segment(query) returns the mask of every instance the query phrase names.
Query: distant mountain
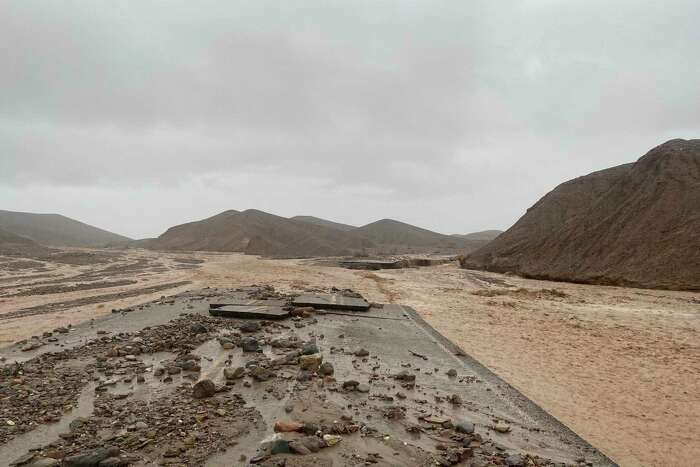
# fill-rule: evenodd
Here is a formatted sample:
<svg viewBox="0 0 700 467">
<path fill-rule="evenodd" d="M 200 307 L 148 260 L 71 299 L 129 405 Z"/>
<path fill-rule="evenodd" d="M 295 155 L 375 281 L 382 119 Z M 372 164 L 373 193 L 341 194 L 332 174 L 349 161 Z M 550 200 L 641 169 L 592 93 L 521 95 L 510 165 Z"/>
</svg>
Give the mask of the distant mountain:
<svg viewBox="0 0 700 467">
<path fill-rule="evenodd" d="M 486 246 L 466 256 L 462 261 L 463 266 L 502 272 L 509 271 L 531 277 L 579 282 L 659 288 L 700 290 L 700 140 L 672 140 L 653 149 L 637 161 L 597 172 L 563 183 L 539 200 L 517 223 Z"/>
<path fill-rule="evenodd" d="M 451 236 L 470 240 L 484 241 L 487 242 L 492 240 L 499 236 L 504 231 L 498 230 L 486 230 L 465 234 L 454 234 Z"/>
<path fill-rule="evenodd" d="M 47 255 L 51 250 L 31 240 L 0 229 L 0 255 L 7 256 L 12 256 L 33 257 Z"/>
<path fill-rule="evenodd" d="M 475 249 L 483 245 L 483 241 L 460 238 L 442 234 L 391 219 L 383 219 L 358 228 L 352 232 L 367 238 L 383 248 L 384 252 L 395 252 L 448 253 L 467 252 Z"/>
<path fill-rule="evenodd" d="M 0 210 L 0 228 L 6 231 L 29 239 L 42 245 L 51 246 L 94 247 L 101 247 L 108 244 L 126 241 L 131 239 L 57 214 L 40 214 Z"/>
<path fill-rule="evenodd" d="M 295 216 L 289 219 L 294 220 L 301 221 L 323 226 L 335 228 L 339 230 L 346 231 L 351 231 L 357 228 L 357 227 L 346 224 L 339 223 L 316 217 L 312 216 Z"/>
<path fill-rule="evenodd" d="M 303 221 L 286 218 L 251 209 L 241 212 L 231 210 L 203 220 L 172 227 L 150 244 L 152 248 L 183 250 L 228 251 L 276 257 L 299 257 L 349 255 L 374 246 L 371 242 L 353 233 Z"/>
</svg>

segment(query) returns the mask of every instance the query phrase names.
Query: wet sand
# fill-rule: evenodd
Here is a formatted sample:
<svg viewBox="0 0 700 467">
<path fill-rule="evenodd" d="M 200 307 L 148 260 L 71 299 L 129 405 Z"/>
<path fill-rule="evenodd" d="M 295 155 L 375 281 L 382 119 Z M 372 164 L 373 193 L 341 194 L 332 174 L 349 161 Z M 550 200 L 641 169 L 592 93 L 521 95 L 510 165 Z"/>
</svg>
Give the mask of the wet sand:
<svg viewBox="0 0 700 467">
<path fill-rule="evenodd" d="M 582 285 L 528 280 L 505 275 L 459 270 L 455 264 L 425 268 L 369 272 L 319 266 L 305 260 L 264 260 L 236 254 L 166 254 L 131 249 L 109 263 L 74 265 L 48 263 L 34 270 L 6 268 L 0 271 L 2 286 L 38 282 L 32 276 L 59 274 L 64 286 L 77 283 L 69 279 L 82 274 L 95 282 L 133 279 L 136 284 L 55 294 L 16 296 L 17 289 L 5 289 L 0 297 L 0 346 L 64 325 L 77 323 L 122 308 L 187 290 L 204 287 L 230 287 L 269 283 L 281 291 L 307 287 L 338 287 L 355 289 L 373 301 L 400 303 L 414 307 L 431 325 L 623 466 L 693 465 L 700 456 L 700 294 Z M 47 304 L 57 304 L 110 294 L 112 299 L 30 316 L 2 320 L 2 315 Z M 155 292 L 139 293 L 160 285 L 167 288 Z M 187 264 L 183 258 L 206 261 L 201 264 Z"/>
</svg>

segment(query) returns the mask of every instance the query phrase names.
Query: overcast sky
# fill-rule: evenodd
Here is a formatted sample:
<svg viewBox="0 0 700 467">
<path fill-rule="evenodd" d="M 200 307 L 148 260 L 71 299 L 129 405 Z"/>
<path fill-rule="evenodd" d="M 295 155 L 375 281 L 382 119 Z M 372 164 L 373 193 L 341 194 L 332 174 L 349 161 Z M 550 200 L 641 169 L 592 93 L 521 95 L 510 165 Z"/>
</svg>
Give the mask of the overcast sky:
<svg viewBox="0 0 700 467">
<path fill-rule="evenodd" d="M 172 225 L 209 216 L 226 209 L 255 208 L 286 216 L 309 214 L 358 225 L 389 216 L 448 234 L 508 227 L 542 195 L 567 179 L 633 160 L 669 138 L 700 138 L 700 3 L 696 1 L 623 0 L 419 1 L 144 1 L 0 0 L 0 209 L 40 212 L 57 212 L 132 237 L 156 236 Z"/>
</svg>

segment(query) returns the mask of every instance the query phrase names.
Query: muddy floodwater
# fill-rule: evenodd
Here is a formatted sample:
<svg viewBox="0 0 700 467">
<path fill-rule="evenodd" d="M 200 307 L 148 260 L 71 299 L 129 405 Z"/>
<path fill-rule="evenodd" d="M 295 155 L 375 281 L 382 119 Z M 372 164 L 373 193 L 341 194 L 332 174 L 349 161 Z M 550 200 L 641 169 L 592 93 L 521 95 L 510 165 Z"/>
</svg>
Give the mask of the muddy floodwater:
<svg viewBox="0 0 700 467">
<path fill-rule="evenodd" d="M 127 313 L 112 315 L 112 309 L 126 309 L 170 295 L 205 287 L 234 287 L 270 283 L 282 292 L 306 288 L 353 288 L 370 301 L 408 305 L 437 330 L 621 465 L 692 465 L 700 455 L 700 386 L 700 294 L 582 285 L 530 280 L 511 276 L 462 270 L 453 264 L 397 270 L 361 271 L 323 266 L 307 260 L 268 260 L 236 254 L 167 254 L 132 249 L 88 256 L 70 255 L 61 263 L 0 259 L 0 335 L 0 347 L 61 327 L 74 326 L 107 316 L 115 318 L 108 331 L 138 332 L 139 327 L 158 324 L 159 318 L 137 323 Z M 73 330 L 60 342 L 48 342 L 41 348 L 52 351 L 79 347 L 95 336 L 96 326 L 91 334 Z M 23 352 L 19 350 L 3 356 L 19 361 L 31 359 L 38 350 Z"/>
</svg>

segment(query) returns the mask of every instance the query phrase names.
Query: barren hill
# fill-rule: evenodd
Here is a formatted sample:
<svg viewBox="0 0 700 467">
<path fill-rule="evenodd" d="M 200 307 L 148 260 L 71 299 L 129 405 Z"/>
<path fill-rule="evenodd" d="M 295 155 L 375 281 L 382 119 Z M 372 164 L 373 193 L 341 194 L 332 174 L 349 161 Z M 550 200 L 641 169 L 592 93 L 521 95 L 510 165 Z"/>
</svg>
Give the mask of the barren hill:
<svg viewBox="0 0 700 467">
<path fill-rule="evenodd" d="M 50 253 L 50 249 L 42 246 L 31 240 L 0 229 L 0 255 L 11 256 L 34 257 Z"/>
<path fill-rule="evenodd" d="M 256 210 L 227 211 L 207 219 L 180 225 L 171 228 L 153 242 L 152 247 L 166 249 L 217 251 L 231 251 L 279 257 L 298 257 L 344 255 L 352 254 L 373 246 L 372 242 L 352 233 L 303 221 L 285 218 Z"/>
<path fill-rule="evenodd" d="M 301 221 L 323 226 L 335 228 L 344 231 L 350 231 L 356 229 L 357 227 L 346 224 L 334 222 L 332 221 L 312 216 L 295 216 L 289 219 L 294 220 Z"/>
<path fill-rule="evenodd" d="M 636 162 L 607 169 L 563 183 L 532 206 L 518 222 L 492 242 L 463 259 L 463 267 L 505 272 L 510 271 L 531 277 L 582 282 L 660 288 L 700 290 L 700 140 L 680 140 L 676 139 L 654 148 Z"/>
<path fill-rule="evenodd" d="M 442 252 L 446 253 L 467 252 L 484 245 L 484 241 L 475 241 L 442 234 L 391 219 L 383 219 L 358 228 L 354 232 L 370 240 L 383 248 L 385 253 L 424 252 Z"/>
<path fill-rule="evenodd" d="M 0 228 L 6 231 L 29 239 L 42 245 L 82 247 L 101 247 L 113 243 L 128 241 L 128 238 L 57 214 L 40 214 L 0 210 Z"/>
<path fill-rule="evenodd" d="M 466 234 L 457 234 L 451 235 L 454 237 L 466 239 L 470 240 L 474 240 L 487 242 L 492 240 L 499 236 L 504 231 L 498 230 L 486 230 L 482 231 L 474 232 Z"/>
</svg>

